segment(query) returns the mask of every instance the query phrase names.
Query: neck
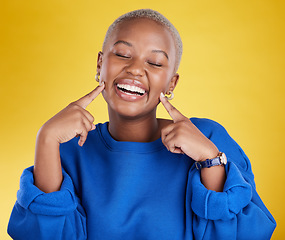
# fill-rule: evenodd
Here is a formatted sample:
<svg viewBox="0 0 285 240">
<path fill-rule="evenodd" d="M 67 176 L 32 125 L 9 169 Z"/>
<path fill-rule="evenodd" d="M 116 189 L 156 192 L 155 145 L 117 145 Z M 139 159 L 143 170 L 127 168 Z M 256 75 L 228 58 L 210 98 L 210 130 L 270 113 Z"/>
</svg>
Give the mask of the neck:
<svg viewBox="0 0 285 240">
<path fill-rule="evenodd" d="M 114 139 L 118 141 L 141 142 L 150 142 L 155 140 L 160 137 L 160 126 L 158 119 L 156 119 L 156 108 L 153 112 L 146 116 L 133 118 L 127 117 L 122 116 L 114 112 L 109 109 L 109 123 L 108 128 L 109 132 Z"/>
</svg>

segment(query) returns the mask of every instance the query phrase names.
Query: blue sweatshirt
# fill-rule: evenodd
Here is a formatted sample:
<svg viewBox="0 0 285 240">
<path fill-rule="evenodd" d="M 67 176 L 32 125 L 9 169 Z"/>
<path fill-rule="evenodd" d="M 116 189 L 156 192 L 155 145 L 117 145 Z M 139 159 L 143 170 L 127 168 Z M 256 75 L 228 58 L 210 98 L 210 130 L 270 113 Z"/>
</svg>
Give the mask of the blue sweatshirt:
<svg viewBox="0 0 285 240">
<path fill-rule="evenodd" d="M 47 240 L 65 239 L 134 240 L 175 240 L 208 239 L 215 240 L 232 239 L 270 239 L 276 226 L 276 222 L 257 194 L 250 162 L 238 144 L 231 138 L 223 127 L 216 122 L 206 119 L 191 118 L 191 120 L 205 136 L 209 138 L 219 149 L 227 155 L 228 163 L 225 168 L 227 176 L 223 192 L 217 192 L 206 189 L 200 180 L 200 171 L 195 168 L 194 161 L 186 155 L 172 153 L 167 150 L 160 139 L 150 143 L 128 142 L 115 141 L 108 132 L 108 123 L 98 124 L 96 129 L 89 132 L 88 137 L 83 147 L 79 147 L 77 137 L 60 145 L 60 152 L 62 163 L 64 179 L 60 191 L 49 193 L 44 193 L 33 184 L 33 167 L 25 169 L 20 180 L 20 188 L 17 194 L 17 199 L 11 215 L 8 227 L 8 232 L 14 239 Z"/>
</svg>

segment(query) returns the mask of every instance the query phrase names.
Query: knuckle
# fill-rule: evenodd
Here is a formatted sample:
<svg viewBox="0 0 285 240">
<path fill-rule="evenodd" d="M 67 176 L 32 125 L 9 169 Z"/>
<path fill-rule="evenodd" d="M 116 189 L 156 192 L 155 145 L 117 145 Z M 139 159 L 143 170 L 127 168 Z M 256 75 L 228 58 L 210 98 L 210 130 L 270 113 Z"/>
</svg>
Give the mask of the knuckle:
<svg viewBox="0 0 285 240">
<path fill-rule="evenodd" d="M 86 132 L 86 125 L 83 119 L 81 119 L 80 124 L 84 132 L 85 130 Z"/>
<path fill-rule="evenodd" d="M 85 110 L 88 116 L 88 120 L 90 117 L 90 122 L 95 122 L 94 121 L 95 119 L 92 114 L 91 114 L 87 111 Z M 91 124 L 92 124 L 93 123 L 91 123 Z"/>
<path fill-rule="evenodd" d="M 75 111 L 72 113 L 74 120 L 75 118 L 76 122 L 80 122 L 81 118 L 82 117 L 80 112 L 79 111 Z"/>
<path fill-rule="evenodd" d="M 81 107 L 77 107 L 74 109 L 74 113 L 75 117 L 77 117 L 81 119 L 82 119 L 83 116 L 82 109 L 79 108 Z"/>
<path fill-rule="evenodd" d="M 169 110 L 172 112 L 176 110 L 176 108 L 172 105 L 171 105 Z"/>
<path fill-rule="evenodd" d="M 92 125 L 94 125 L 90 122 L 89 121 L 89 126 L 88 130 L 89 132 L 92 128 Z"/>
<path fill-rule="evenodd" d="M 177 122 L 178 127 L 184 129 L 186 129 L 184 128 L 189 126 L 189 120 L 188 122 L 187 118 L 186 118 L 182 119 L 182 120 Z"/>
<path fill-rule="evenodd" d="M 68 107 L 69 108 L 73 111 L 80 111 L 80 108 L 82 108 L 75 103 L 77 102 L 73 102 L 69 104 Z"/>
<path fill-rule="evenodd" d="M 169 151 L 173 153 L 175 149 L 175 148 L 171 146 L 169 149 Z"/>
<path fill-rule="evenodd" d="M 74 104 L 73 107 L 73 109 L 81 113 L 82 108 L 78 105 L 76 104 Z"/>
<path fill-rule="evenodd" d="M 88 134 L 86 130 L 83 130 L 81 133 L 81 137 L 85 139 L 87 138 L 87 134 Z"/>
<path fill-rule="evenodd" d="M 86 98 L 90 98 L 91 97 L 91 93 L 93 92 L 90 92 L 85 95 Z"/>
<path fill-rule="evenodd" d="M 72 102 L 68 104 L 68 106 L 72 106 L 76 103 L 74 102 Z"/>
<path fill-rule="evenodd" d="M 77 102 L 76 104 L 76 100 L 75 102 L 71 102 L 68 106 L 74 108 L 78 107 Z"/>
</svg>

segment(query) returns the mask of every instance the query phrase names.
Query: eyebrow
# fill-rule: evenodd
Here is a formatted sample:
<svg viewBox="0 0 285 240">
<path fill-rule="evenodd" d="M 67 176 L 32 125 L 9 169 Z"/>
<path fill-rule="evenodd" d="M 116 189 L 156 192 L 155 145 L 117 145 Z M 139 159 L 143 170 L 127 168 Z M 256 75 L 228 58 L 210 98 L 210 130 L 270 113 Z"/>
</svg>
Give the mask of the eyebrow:
<svg viewBox="0 0 285 240">
<path fill-rule="evenodd" d="M 134 46 L 130 43 L 126 41 L 121 40 L 117 40 L 119 41 L 115 42 L 113 46 L 114 46 L 120 43 L 124 44 L 130 47 Z"/>
<path fill-rule="evenodd" d="M 113 46 L 114 46 L 121 43 L 126 45 L 130 47 L 132 47 L 134 46 L 130 43 L 126 41 L 122 40 L 117 40 L 119 41 L 115 42 Z M 165 51 L 161 50 L 152 50 L 152 52 L 157 53 L 161 53 L 168 59 L 169 59 L 168 55 Z"/>
<path fill-rule="evenodd" d="M 164 54 L 167 59 L 169 59 L 168 55 L 165 51 L 161 50 L 152 50 L 152 52 L 156 53 L 160 53 Z"/>
</svg>

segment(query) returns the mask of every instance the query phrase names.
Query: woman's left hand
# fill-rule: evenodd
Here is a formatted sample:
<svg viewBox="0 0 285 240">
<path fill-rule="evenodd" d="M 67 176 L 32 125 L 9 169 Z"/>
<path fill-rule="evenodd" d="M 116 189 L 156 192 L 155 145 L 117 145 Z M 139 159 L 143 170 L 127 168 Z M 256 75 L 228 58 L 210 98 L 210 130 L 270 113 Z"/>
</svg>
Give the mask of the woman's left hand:
<svg viewBox="0 0 285 240">
<path fill-rule="evenodd" d="M 204 160 L 216 157 L 218 155 L 219 151 L 215 144 L 211 141 L 204 135 L 200 131 L 191 121 L 177 110 L 167 99 L 162 93 L 160 99 L 160 100 L 172 119 L 173 119 L 173 123 L 163 128 L 161 132 L 161 138 L 163 143 L 170 152 L 177 153 L 184 153 L 194 160 L 197 161 L 204 161 Z"/>
</svg>

